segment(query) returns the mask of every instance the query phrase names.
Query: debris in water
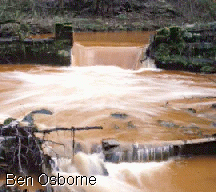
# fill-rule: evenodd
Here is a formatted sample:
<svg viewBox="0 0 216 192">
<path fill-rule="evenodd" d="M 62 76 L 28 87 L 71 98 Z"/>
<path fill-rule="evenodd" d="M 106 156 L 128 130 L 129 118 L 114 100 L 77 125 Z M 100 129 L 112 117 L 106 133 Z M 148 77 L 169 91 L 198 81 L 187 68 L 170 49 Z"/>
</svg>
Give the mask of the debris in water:
<svg viewBox="0 0 216 192">
<path fill-rule="evenodd" d="M 127 114 L 123 113 L 112 113 L 111 116 L 115 118 L 124 119 L 125 119 L 129 116 Z"/>
<path fill-rule="evenodd" d="M 4 125 L 0 126 L 0 153 L 1 159 L 0 172 L 12 172 L 21 174 L 34 173 L 41 173 L 43 170 L 42 166 L 45 165 L 48 169 L 50 166 L 48 162 L 51 158 L 51 157 L 44 155 L 41 146 L 44 140 L 39 139 L 33 134 L 38 130 L 33 126 L 29 127 L 25 127 L 21 126 L 19 122 L 13 118 L 9 118 L 4 121 Z"/>
<path fill-rule="evenodd" d="M 119 142 L 114 139 L 106 139 L 102 140 L 102 148 L 106 151 L 107 151 L 111 149 L 119 146 L 120 145 Z"/>
<path fill-rule="evenodd" d="M 34 123 L 33 115 L 35 114 L 39 114 L 52 115 L 53 114 L 52 111 L 45 109 L 41 109 L 39 110 L 35 110 L 31 112 L 24 117 L 22 121 L 29 123 L 29 125 L 33 125 Z"/>
<path fill-rule="evenodd" d="M 216 109 L 216 103 L 215 103 L 213 104 L 212 104 L 211 108 Z"/>
<path fill-rule="evenodd" d="M 187 112 L 196 113 L 196 110 L 193 108 L 188 108 L 187 110 L 189 111 Z"/>
<path fill-rule="evenodd" d="M 120 129 L 120 127 L 116 125 L 113 127 L 116 129 Z"/>
<path fill-rule="evenodd" d="M 156 121 L 162 126 L 170 128 L 174 128 L 173 127 L 177 128 L 180 126 L 178 125 L 177 125 L 172 122 L 160 120 Z"/>
</svg>

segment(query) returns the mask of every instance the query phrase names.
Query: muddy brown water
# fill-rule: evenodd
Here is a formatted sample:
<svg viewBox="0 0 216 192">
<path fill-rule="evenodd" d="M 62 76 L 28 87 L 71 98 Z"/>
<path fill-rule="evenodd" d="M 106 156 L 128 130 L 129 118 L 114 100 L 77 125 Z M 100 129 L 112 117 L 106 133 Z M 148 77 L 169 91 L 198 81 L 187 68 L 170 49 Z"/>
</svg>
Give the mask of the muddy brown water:
<svg viewBox="0 0 216 192">
<path fill-rule="evenodd" d="M 53 111 L 53 115 L 34 115 L 35 122 L 40 129 L 59 127 L 66 127 L 103 126 L 103 130 L 82 131 L 76 133 L 76 141 L 82 143 L 85 151 L 89 151 L 90 144 L 99 143 L 105 138 L 113 138 L 125 144 L 134 143 L 163 143 L 163 141 L 192 139 L 199 138 L 216 133 L 215 123 L 216 119 L 216 110 L 210 106 L 216 102 L 216 76 L 173 71 L 166 71 L 155 69 L 153 64 L 150 60 L 147 69 L 145 64 L 141 64 L 137 67 L 138 60 L 141 56 L 142 50 L 147 46 L 150 33 L 122 33 L 101 34 L 81 33 L 74 35 L 75 45 L 72 51 L 73 57 L 71 67 L 57 67 L 33 65 L 1 65 L 0 70 L 0 122 L 9 117 L 13 117 L 19 120 L 33 110 L 44 108 Z M 215 168 L 216 162 L 214 157 L 196 157 L 196 158 L 160 163 L 104 164 L 110 172 L 110 177 L 98 176 L 98 185 L 94 187 L 82 187 L 87 191 L 144 191 L 216 191 L 216 172 Z M 52 133 L 45 137 L 55 141 L 64 143 L 68 151 L 64 152 L 61 146 L 49 146 L 64 156 L 71 156 L 71 133 Z M 160 125 L 157 120 L 175 123 L 177 127 L 168 127 Z M 128 115 L 125 119 L 114 118 L 111 113 L 124 113 Z M 83 167 L 88 167 L 88 157 L 76 157 L 82 159 Z M 72 174 L 71 169 L 66 168 L 63 173 Z M 188 108 L 196 109 L 196 113 L 192 113 Z M 113 186 L 109 186 L 106 182 L 113 182 Z M 79 168 L 77 164 L 77 172 L 81 172 Z M 193 129 L 194 125 L 200 129 Z"/>
<path fill-rule="evenodd" d="M 94 66 L 98 65 L 102 66 L 107 66 L 111 65 L 120 67 L 126 69 L 139 69 L 141 66 L 140 60 L 144 59 L 143 54 L 144 50 L 146 49 L 146 45 L 149 44 L 150 35 L 154 35 L 154 32 L 121 32 L 117 33 L 116 31 L 112 33 L 76 33 L 73 35 L 74 43 L 72 51 L 72 66 Z"/>
</svg>

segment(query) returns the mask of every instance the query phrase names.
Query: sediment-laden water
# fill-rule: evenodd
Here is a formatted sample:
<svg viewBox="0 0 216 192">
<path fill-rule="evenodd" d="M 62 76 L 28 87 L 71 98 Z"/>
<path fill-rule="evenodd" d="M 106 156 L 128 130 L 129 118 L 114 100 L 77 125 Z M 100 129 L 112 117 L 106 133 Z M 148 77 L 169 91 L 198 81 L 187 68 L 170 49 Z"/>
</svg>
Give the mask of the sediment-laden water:
<svg viewBox="0 0 216 192">
<path fill-rule="evenodd" d="M 110 41 L 108 48 L 104 47 L 103 53 L 95 55 L 97 59 L 88 64 L 88 59 L 82 60 L 82 52 L 86 50 L 95 53 L 101 50 L 96 42 L 97 48 L 89 46 L 89 42 L 85 41 L 82 42 L 75 38 L 76 48 L 79 53 L 80 61 L 70 67 L 58 67 L 23 65 L 2 65 L 0 69 L 0 122 L 10 116 L 20 120 L 31 111 L 43 108 L 51 110 L 53 115 L 34 114 L 35 122 L 40 129 L 59 127 L 66 127 L 103 126 L 103 130 L 96 130 L 76 132 L 76 141 L 81 144 L 83 152 L 89 152 L 92 145 L 100 143 L 102 139 L 113 138 L 125 145 L 133 143 L 155 143 L 159 144 L 171 140 L 181 140 L 199 138 L 215 133 L 216 110 L 211 106 L 216 100 L 216 76 L 159 70 L 154 68 L 152 61 L 146 60 L 137 70 L 133 70 L 138 57 L 132 57 L 136 51 L 128 51 L 124 52 L 124 48 L 117 47 L 120 54 L 114 54 L 114 49 L 110 51 Z M 216 161 L 215 157 L 199 157 L 183 160 L 172 160 L 165 162 L 133 163 L 122 163 L 118 164 L 104 163 L 98 155 L 87 155 L 79 152 L 75 157 L 75 164 L 71 165 L 71 133 L 52 133 L 45 138 L 64 143 L 65 147 L 48 144 L 49 149 L 59 153 L 61 157 L 58 161 L 58 169 L 62 175 L 74 175 L 78 174 L 89 175 L 97 175 L 97 186 L 73 187 L 73 190 L 81 191 L 81 189 L 88 191 L 185 191 L 215 191 L 216 185 Z M 130 45 L 136 50 L 143 49 L 147 44 L 144 39 L 139 45 L 134 42 Z M 109 59 L 111 65 L 99 66 L 100 62 L 106 61 L 106 51 Z M 112 113 L 118 113 L 127 114 L 126 118 L 115 118 Z M 103 166 L 108 172 L 110 176 L 103 176 Z M 70 186 L 63 188 L 62 191 L 71 190 Z M 131 58 L 126 61 L 120 57 Z M 170 122 L 179 126 L 170 126 Z M 195 113 L 188 108 L 195 108 Z M 195 125 L 199 129 L 192 129 Z M 150 68 L 141 68 L 146 65 Z M 73 57 L 77 56 L 75 51 Z"/>
</svg>

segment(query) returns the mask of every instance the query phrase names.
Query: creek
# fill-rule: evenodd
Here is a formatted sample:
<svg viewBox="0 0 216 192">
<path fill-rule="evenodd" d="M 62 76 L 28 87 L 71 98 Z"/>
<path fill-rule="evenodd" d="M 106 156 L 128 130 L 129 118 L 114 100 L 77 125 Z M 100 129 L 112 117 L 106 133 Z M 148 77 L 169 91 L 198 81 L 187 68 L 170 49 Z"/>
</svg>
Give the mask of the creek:
<svg viewBox="0 0 216 192">
<path fill-rule="evenodd" d="M 201 156 L 183 159 L 155 162 L 110 163 L 104 162 L 100 154 L 90 154 L 91 148 L 94 144 L 100 144 L 102 139 L 112 138 L 117 140 L 126 146 L 134 143 L 145 144 L 160 144 L 166 141 L 181 140 L 201 138 L 215 133 L 216 110 L 210 106 L 216 102 L 216 76 L 212 74 L 207 75 L 176 71 L 167 71 L 156 69 L 153 62 L 147 59 L 140 64 L 139 60 L 145 58 L 143 51 L 148 45 L 151 32 L 132 32 L 128 33 L 110 33 L 105 34 L 99 33 L 84 33 L 74 34 L 74 45 L 72 51 L 72 63 L 70 67 L 57 67 L 37 65 L 1 65 L 0 70 L 0 121 L 2 122 L 8 117 L 13 117 L 20 120 L 31 111 L 44 108 L 52 111 L 53 115 L 34 114 L 35 124 L 41 129 L 60 127 L 68 127 L 102 126 L 104 130 L 96 130 L 76 132 L 76 142 L 80 143 L 82 152 L 75 154 L 74 164 L 71 164 L 71 132 L 50 133 L 45 139 L 56 141 L 64 144 L 65 148 L 52 144 L 46 145 L 48 153 L 52 154 L 58 168 L 53 170 L 55 175 L 59 173 L 65 177 L 78 175 L 95 176 L 97 180 L 97 184 L 93 186 L 69 186 L 59 187 L 57 191 L 96 191 L 105 192 L 119 191 L 123 192 L 132 191 L 136 192 L 141 191 L 186 191 L 216 191 L 216 156 L 207 157 Z M 158 120 L 173 123 L 179 127 L 171 127 L 160 124 Z M 115 118 L 110 114 L 121 113 L 127 114 L 127 118 Z M 57 160 L 54 154 L 53 150 L 61 156 Z M 195 109 L 196 113 L 190 112 L 189 108 Z M 109 175 L 104 175 L 104 166 Z M 199 131 L 193 129 L 193 126 L 199 127 Z"/>
</svg>

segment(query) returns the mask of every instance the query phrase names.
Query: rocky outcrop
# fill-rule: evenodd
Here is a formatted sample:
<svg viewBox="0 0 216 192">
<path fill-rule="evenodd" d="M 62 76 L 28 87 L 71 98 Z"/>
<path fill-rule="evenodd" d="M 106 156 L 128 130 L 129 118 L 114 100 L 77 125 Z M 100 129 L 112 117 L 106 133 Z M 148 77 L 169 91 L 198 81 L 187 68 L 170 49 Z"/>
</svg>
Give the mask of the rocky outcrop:
<svg viewBox="0 0 216 192">
<path fill-rule="evenodd" d="M 187 25 L 183 27 L 175 26 L 163 28 L 158 30 L 154 38 L 149 47 L 147 52 L 149 56 L 155 59 L 156 67 L 160 68 L 172 70 L 184 70 L 193 72 L 216 73 L 216 58 L 215 60 L 216 52 L 216 22 L 212 22 L 204 25 Z"/>
</svg>

